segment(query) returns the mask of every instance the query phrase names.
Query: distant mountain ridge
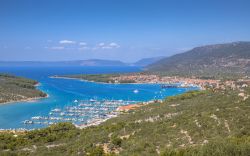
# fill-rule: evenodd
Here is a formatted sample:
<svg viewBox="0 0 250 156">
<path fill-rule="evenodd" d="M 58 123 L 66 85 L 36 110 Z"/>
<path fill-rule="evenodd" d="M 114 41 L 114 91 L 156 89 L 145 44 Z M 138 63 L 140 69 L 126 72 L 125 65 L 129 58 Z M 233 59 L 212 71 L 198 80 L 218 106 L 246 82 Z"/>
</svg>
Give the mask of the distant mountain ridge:
<svg viewBox="0 0 250 156">
<path fill-rule="evenodd" d="M 232 42 L 234 43 L 219 44 L 197 47 L 189 51 L 166 58 L 156 62 L 146 67 L 147 71 L 156 71 L 163 72 L 174 75 L 200 75 L 198 74 L 205 75 L 209 75 L 213 76 L 214 75 L 229 74 L 242 75 L 250 73 L 250 42 Z"/>
<path fill-rule="evenodd" d="M 150 58 L 142 59 L 134 63 L 125 63 L 121 61 L 117 60 L 109 60 L 95 59 L 81 60 L 63 61 L 0 61 L 0 66 L 138 66 L 143 67 L 155 62 L 159 60 L 164 57 L 152 57 L 154 58 Z"/>
<path fill-rule="evenodd" d="M 163 56 L 158 56 L 160 57 L 156 57 L 146 58 L 142 59 L 132 64 L 135 66 L 141 66 L 142 67 L 147 66 L 164 58 L 166 57 Z"/>
<path fill-rule="evenodd" d="M 28 61 L 0 61 L 0 66 L 126 66 L 127 64 L 120 61 L 112 60 L 106 60 L 94 59 L 91 59 L 87 60 L 82 60 L 64 61 Z"/>
</svg>

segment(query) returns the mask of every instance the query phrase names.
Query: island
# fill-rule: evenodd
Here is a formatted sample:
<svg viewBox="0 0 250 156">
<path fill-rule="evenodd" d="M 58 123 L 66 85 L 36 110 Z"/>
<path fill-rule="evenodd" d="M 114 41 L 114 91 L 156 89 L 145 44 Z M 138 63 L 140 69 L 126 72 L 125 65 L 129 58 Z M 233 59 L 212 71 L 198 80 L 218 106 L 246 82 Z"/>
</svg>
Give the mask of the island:
<svg viewBox="0 0 250 156">
<path fill-rule="evenodd" d="M 40 98 L 46 97 L 48 95 L 47 94 L 37 89 L 36 90 L 36 85 L 40 84 L 36 81 L 30 79 L 19 77 L 14 76 L 6 74 L 0 74 L 0 104 L 4 104 L 14 102 L 24 101 L 28 101 Z"/>
</svg>

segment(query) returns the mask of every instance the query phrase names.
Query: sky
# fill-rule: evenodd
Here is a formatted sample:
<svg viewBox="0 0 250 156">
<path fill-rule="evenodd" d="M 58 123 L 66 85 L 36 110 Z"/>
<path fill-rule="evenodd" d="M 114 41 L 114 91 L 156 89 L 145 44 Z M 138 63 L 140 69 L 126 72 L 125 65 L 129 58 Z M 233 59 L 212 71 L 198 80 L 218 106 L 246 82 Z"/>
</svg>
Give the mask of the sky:
<svg viewBox="0 0 250 156">
<path fill-rule="evenodd" d="M 169 56 L 186 51 L 194 47 L 210 44 L 222 43 L 238 41 L 250 41 L 250 0 L 0 0 L 0 61 L 53 61 L 68 60 L 99 59 L 120 60 L 126 62 L 133 62 L 142 58 L 162 56 Z"/>
</svg>

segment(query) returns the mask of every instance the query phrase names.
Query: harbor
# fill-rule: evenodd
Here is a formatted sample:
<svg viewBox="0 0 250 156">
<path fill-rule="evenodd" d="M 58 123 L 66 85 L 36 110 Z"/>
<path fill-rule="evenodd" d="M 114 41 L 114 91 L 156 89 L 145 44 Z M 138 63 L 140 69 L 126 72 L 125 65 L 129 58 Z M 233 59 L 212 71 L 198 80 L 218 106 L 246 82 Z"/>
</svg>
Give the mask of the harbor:
<svg viewBox="0 0 250 156">
<path fill-rule="evenodd" d="M 117 108 L 122 106 L 157 100 L 165 99 L 166 97 L 181 94 L 190 90 L 196 90 L 200 88 L 196 87 L 181 87 L 165 88 L 161 86 L 167 83 L 149 83 L 121 84 L 110 84 L 90 82 L 73 79 L 59 79 L 50 78 L 51 75 L 69 75 L 73 73 L 87 73 L 91 71 L 90 69 L 84 69 L 85 71 L 81 68 L 73 68 L 70 70 L 62 70 L 59 68 L 54 68 L 50 70 L 46 69 L 29 68 L 25 73 L 20 70 L 16 70 L 12 69 L 13 74 L 31 78 L 36 80 L 41 83 L 37 88 L 50 95 L 49 97 L 40 99 L 35 101 L 26 102 L 26 101 L 12 103 L 7 105 L 1 105 L 0 114 L 1 114 L 0 121 L 0 128 L 7 130 L 15 130 L 24 129 L 28 130 L 44 128 L 59 122 L 71 122 L 78 126 L 83 127 L 86 125 L 95 125 L 107 119 L 118 115 Z M 108 72 L 109 69 L 100 68 L 100 71 Z M 122 69 L 120 68 L 116 70 L 122 71 Z M 98 70 L 94 73 L 100 73 Z M 124 72 L 128 71 L 127 67 L 125 71 Z M 5 69 L 8 71 L 11 69 Z"/>
<path fill-rule="evenodd" d="M 71 122 L 77 126 L 82 128 L 91 125 L 96 125 L 110 118 L 117 116 L 120 113 L 117 110 L 118 107 L 123 106 L 134 104 L 142 103 L 142 101 L 135 101 L 113 100 L 104 100 L 91 99 L 87 100 L 74 100 L 71 105 L 63 107 L 59 107 L 51 109 L 47 116 L 33 116 L 29 119 L 22 121 L 22 122 L 26 127 L 30 125 L 51 125 L 60 122 Z"/>
<path fill-rule="evenodd" d="M 181 84 L 175 83 L 177 84 L 157 84 L 159 89 L 153 93 L 154 95 L 151 100 L 146 101 L 132 100 L 121 100 L 123 99 L 118 100 L 102 98 L 98 98 L 96 97 L 84 100 L 76 99 L 72 100 L 69 104 L 65 104 L 56 106 L 51 108 L 47 115 L 36 115 L 22 121 L 22 123 L 26 129 L 33 129 L 33 127 L 44 127 L 61 122 L 69 122 L 73 123 L 76 127 L 80 128 L 84 128 L 90 126 L 94 126 L 99 124 L 105 121 L 118 115 L 122 112 L 126 112 L 130 110 L 133 110 L 142 105 L 148 104 L 156 101 L 161 102 L 166 96 L 168 89 L 179 89 L 184 88 L 188 89 L 192 86 L 185 87 Z M 131 92 L 135 95 L 139 94 L 143 90 L 135 89 Z"/>
</svg>

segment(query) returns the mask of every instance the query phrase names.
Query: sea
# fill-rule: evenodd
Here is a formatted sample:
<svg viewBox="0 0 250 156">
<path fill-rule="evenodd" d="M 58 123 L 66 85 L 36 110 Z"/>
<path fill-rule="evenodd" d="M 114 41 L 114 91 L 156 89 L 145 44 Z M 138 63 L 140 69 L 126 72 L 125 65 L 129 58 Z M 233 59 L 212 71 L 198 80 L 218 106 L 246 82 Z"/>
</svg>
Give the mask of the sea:
<svg viewBox="0 0 250 156">
<path fill-rule="evenodd" d="M 27 102 L 17 102 L 5 104 L 0 104 L 0 129 L 18 129 L 22 128 L 29 129 L 34 129 L 49 126 L 45 124 L 24 124 L 23 122 L 30 119 L 35 116 L 48 116 L 52 109 L 63 109 L 69 106 L 74 106 L 75 102 L 94 99 L 128 101 L 138 101 L 143 102 L 158 99 L 163 99 L 175 95 L 181 94 L 190 90 L 195 90 L 199 89 L 195 87 L 185 88 L 168 88 L 162 89 L 161 84 L 108 84 L 91 82 L 73 79 L 69 79 L 51 78 L 51 76 L 56 75 L 85 74 L 93 74 L 116 73 L 124 73 L 139 72 L 143 70 L 138 67 L 0 67 L 0 73 L 6 73 L 33 79 L 38 81 L 40 84 L 37 88 L 43 91 L 49 95 L 49 97 Z M 84 120 L 90 120 L 94 116 L 86 114 Z"/>
</svg>

